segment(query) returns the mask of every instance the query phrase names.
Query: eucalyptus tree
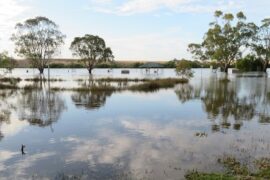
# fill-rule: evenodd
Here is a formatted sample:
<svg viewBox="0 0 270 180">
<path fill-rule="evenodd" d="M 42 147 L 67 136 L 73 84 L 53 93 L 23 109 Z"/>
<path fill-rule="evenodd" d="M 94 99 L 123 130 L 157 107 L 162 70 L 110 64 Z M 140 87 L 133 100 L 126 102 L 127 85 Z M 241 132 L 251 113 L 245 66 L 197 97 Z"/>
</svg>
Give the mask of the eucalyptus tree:
<svg viewBox="0 0 270 180">
<path fill-rule="evenodd" d="M 227 73 L 229 67 L 235 60 L 239 59 L 242 55 L 242 49 L 247 46 L 247 44 L 251 36 L 253 35 L 251 30 L 246 22 L 246 17 L 243 12 L 237 13 L 236 18 L 233 14 L 229 13 L 224 13 L 221 11 L 215 11 L 215 21 L 210 23 L 210 27 L 208 31 L 207 31 L 201 44 L 189 44 L 188 50 L 198 59 L 203 60 L 213 60 L 218 62 L 223 70 Z"/>
<path fill-rule="evenodd" d="M 260 27 L 254 26 L 253 29 L 255 29 L 256 33 L 254 37 L 255 37 L 253 43 L 252 42 L 252 47 L 256 54 L 259 60 L 262 62 L 263 66 L 263 71 L 267 72 L 268 63 L 269 65 L 270 55 L 270 18 L 265 18 L 267 19 L 262 20 L 262 24 Z"/>
<path fill-rule="evenodd" d="M 31 64 L 33 68 L 38 68 L 41 74 L 42 74 L 50 59 L 58 52 L 60 46 L 64 44 L 65 35 L 60 31 L 58 25 L 51 20 L 46 17 L 35 17 L 37 18 L 28 19 L 22 23 L 18 23 L 15 28 L 16 32 L 13 34 L 11 39 L 15 42 L 15 47 L 16 45 L 15 51 L 18 55 L 29 60 L 30 60 Z"/>
<path fill-rule="evenodd" d="M 92 75 L 92 71 L 96 64 L 103 62 L 108 62 L 113 61 L 114 58 L 112 50 L 108 47 L 106 47 L 106 45 L 105 41 L 101 37 L 87 34 L 85 36 L 81 37 L 75 37 L 72 43 L 71 44 L 70 48 L 73 52 L 73 55 L 79 57 L 83 62 L 85 66 L 88 70 L 90 75 L 91 73 Z"/>
</svg>

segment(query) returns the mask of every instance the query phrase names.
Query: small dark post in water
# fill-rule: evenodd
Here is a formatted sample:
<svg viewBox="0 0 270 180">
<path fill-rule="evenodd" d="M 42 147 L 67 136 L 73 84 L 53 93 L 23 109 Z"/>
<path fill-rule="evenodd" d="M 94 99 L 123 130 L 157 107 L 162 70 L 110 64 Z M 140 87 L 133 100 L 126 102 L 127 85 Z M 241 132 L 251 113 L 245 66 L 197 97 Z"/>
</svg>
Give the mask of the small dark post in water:
<svg viewBox="0 0 270 180">
<path fill-rule="evenodd" d="M 21 148 L 21 152 L 23 156 L 25 154 L 24 149 L 26 146 L 22 144 Z"/>
</svg>

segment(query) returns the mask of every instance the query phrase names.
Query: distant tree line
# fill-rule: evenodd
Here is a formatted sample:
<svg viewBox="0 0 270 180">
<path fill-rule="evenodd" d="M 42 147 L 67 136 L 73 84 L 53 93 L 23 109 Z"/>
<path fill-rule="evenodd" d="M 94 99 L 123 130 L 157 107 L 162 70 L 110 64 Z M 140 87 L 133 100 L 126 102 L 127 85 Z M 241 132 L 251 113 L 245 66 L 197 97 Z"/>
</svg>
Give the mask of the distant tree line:
<svg viewBox="0 0 270 180">
<path fill-rule="evenodd" d="M 164 68 L 176 68 L 178 63 L 182 61 L 185 61 L 185 63 L 189 64 L 189 67 L 194 68 L 209 68 L 215 64 L 214 62 L 208 62 L 194 61 L 182 59 L 180 60 L 175 60 L 177 59 L 166 62 L 162 62 L 161 64 L 163 67 Z M 139 68 L 146 63 L 140 62 L 128 62 L 114 61 L 112 62 L 102 62 L 94 65 L 94 68 L 107 68 L 105 69 L 112 68 Z M 79 61 L 76 63 L 73 62 L 69 63 L 52 63 L 50 64 L 50 68 L 85 68 L 83 62 Z"/>
</svg>

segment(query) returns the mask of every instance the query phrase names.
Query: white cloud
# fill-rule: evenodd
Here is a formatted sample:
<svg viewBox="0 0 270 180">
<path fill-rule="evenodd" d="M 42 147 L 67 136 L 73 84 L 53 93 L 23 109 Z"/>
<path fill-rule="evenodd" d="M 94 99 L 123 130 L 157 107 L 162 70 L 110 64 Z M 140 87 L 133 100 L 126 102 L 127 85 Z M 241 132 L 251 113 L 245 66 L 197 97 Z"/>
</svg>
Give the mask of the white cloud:
<svg viewBox="0 0 270 180">
<path fill-rule="evenodd" d="M 25 156 L 25 158 L 21 160 L 16 163 L 15 163 L 11 166 L 8 167 L 8 170 L 12 170 L 13 172 L 13 174 L 7 179 L 17 179 L 18 177 L 22 177 L 26 175 L 27 175 L 27 169 L 32 168 L 36 163 L 40 161 L 48 158 L 52 156 L 54 156 L 57 154 L 54 152 L 42 152 L 44 153 L 40 153 L 29 156 Z"/>
<path fill-rule="evenodd" d="M 1 0 L 0 3 L 1 10 L 0 13 L 0 29 L 1 31 L 6 28 L 12 25 L 13 26 L 14 19 L 16 19 L 18 15 L 22 14 L 26 9 L 26 7 L 22 5 L 15 0 Z"/>
<path fill-rule="evenodd" d="M 16 135 L 18 133 L 24 129 L 24 128 L 28 126 L 28 123 L 24 121 L 21 121 L 17 119 L 12 117 L 11 119 L 11 123 L 7 124 L 3 124 L 1 127 L 1 130 L 5 137 L 12 136 Z"/>
<path fill-rule="evenodd" d="M 94 8 L 89 8 L 104 13 L 110 13 L 120 15 L 130 15 L 142 13 L 147 13 L 160 10 L 164 10 L 169 12 L 182 13 L 200 13 L 211 12 L 211 13 L 217 9 L 225 10 L 238 9 L 242 7 L 242 1 L 232 1 L 234 0 L 226 1 L 212 1 L 212 2 L 200 0 L 129 0 L 120 4 L 115 3 L 111 0 L 105 0 L 106 3 L 102 3 L 94 1 L 92 1 L 92 5 L 94 5 Z"/>
<path fill-rule="evenodd" d="M 11 33 L 11 32 L 15 25 L 21 17 L 29 8 L 29 7 L 25 5 L 23 0 L 1 0 L 0 3 L 1 10 L 0 13 L 0 50 L 2 50 L 6 48 L 7 44 L 11 43 L 9 41 L 9 40 Z"/>
<path fill-rule="evenodd" d="M 177 27 L 178 28 L 169 28 L 163 32 L 155 33 L 149 33 L 130 36 L 120 37 L 105 37 L 108 44 L 113 50 L 115 56 L 117 60 L 147 60 L 151 61 L 164 60 L 170 60 L 176 58 L 181 58 L 183 57 L 188 58 L 188 54 L 186 53 L 187 45 L 195 39 L 186 33 L 181 29 Z"/>
</svg>

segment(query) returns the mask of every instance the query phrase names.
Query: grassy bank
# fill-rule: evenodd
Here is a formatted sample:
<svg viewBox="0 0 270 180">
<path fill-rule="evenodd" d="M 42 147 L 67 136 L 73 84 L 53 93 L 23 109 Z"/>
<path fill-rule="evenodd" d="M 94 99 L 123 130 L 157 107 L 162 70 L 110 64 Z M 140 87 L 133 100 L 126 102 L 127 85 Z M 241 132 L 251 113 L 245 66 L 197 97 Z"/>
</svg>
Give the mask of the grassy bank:
<svg viewBox="0 0 270 180">
<path fill-rule="evenodd" d="M 256 160 L 254 160 L 254 167 L 257 168 L 255 172 L 249 170 L 246 164 L 242 164 L 235 158 L 231 156 L 226 156 L 218 160 L 218 163 L 222 164 L 225 167 L 226 171 L 225 173 L 211 173 L 199 172 L 194 170 L 189 172 L 184 177 L 188 180 L 249 180 L 270 179 L 270 158 L 263 158 Z"/>
</svg>

